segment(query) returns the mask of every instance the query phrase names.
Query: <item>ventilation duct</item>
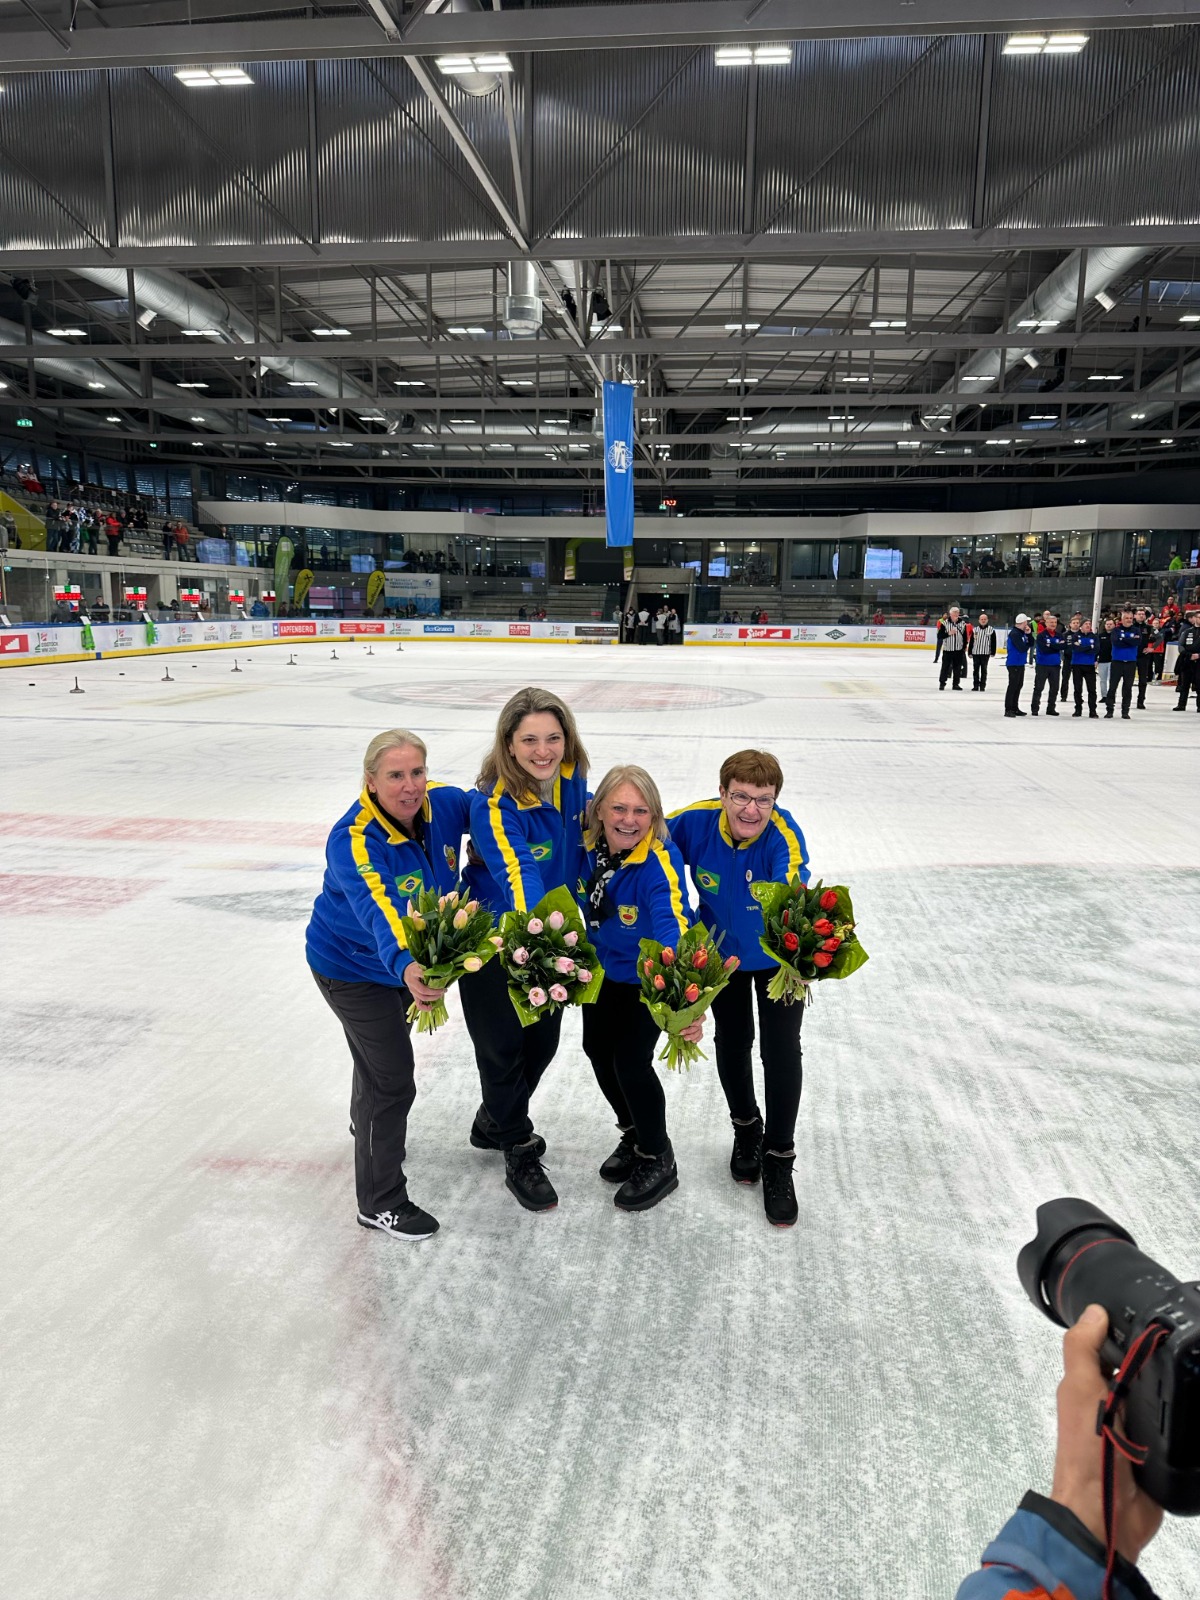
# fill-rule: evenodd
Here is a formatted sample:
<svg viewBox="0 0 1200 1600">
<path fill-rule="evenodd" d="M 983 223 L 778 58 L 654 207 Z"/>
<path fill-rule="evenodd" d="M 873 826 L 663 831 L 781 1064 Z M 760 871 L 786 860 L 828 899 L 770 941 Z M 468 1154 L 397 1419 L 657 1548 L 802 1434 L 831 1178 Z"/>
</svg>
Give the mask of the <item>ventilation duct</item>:
<svg viewBox="0 0 1200 1600">
<path fill-rule="evenodd" d="M 495 93 L 501 80 L 497 73 L 481 72 L 477 73 L 455 73 L 450 81 L 467 94 L 480 98 Z M 477 13 L 485 10 L 481 0 L 448 0 L 440 6 L 434 5 L 428 8 L 430 13 L 440 10 L 446 13 Z"/>
<path fill-rule="evenodd" d="M 1113 409 L 1111 427 L 1114 431 L 1124 431 L 1155 422 L 1165 414 L 1173 410 L 1176 398 L 1189 399 L 1200 395 L 1200 359 L 1196 359 L 1184 366 L 1179 376 L 1179 388 L 1176 390 L 1176 372 L 1170 369 L 1146 387 L 1144 398 L 1140 401 Z M 1101 411 L 1079 424 L 1070 424 L 1085 433 L 1104 431 L 1109 427 L 1107 411 Z"/>
<path fill-rule="evenodd" d="M 979 378 L 997 382 L 1041 345 L 1053 342 L 1052 336 L 1031 344 L 1030 336 L 1040 330 L 1021 324 L 1044 324 L 1048 335 L 1053 326 L 1075 317 L 1079 299 L 1081 252 L 1074 251 L 1045 279 L 1009 318 L 1002 331 L 1025 341 L 1009 348 L 978 350 L 940 390 L 947 393 Z M 1149 253 L 1143 248 L 1115 247 L 1088 250 L 1083 287 L 1084 300 L 1096 298 L 1106 287 L 1138 265 Z M 930 424 L 938 431 L 945 431 L 962 405 L 960 401 Z"/>
<path fill-rule="evenodd" d="M 507 290 L 503 310 L 503 324 L 513 337 L 533 337 L 540 331 L 543 321 L 543 303 L 537 292 L 538 276 L 533 263 L 528 261 L 509 262 L 507 273 Z"/>
</svg>

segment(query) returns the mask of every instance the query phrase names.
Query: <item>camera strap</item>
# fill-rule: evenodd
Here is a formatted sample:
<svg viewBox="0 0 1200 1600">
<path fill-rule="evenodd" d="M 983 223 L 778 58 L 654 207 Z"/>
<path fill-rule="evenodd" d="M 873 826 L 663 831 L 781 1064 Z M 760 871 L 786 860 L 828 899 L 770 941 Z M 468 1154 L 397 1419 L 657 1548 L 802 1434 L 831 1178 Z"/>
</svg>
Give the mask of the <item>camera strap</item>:
<svg viewBox="0 0 1200 1600">
<path fill-rule="evenodd" d="M 1162 1324 L 1152 1323 L 1132 1343 L 1110 1384 L 1107 1396 L 1099 1405 L 1096 1430 L 1102 1441 L 1102 1480 L 1106 1559 L 1102 1600 L 1114 1600 L 1112 1584 L 1117 1555 L 1116 1467 L 1118 1453 L 1135 1466 L 1143 1465 L 1149 1453 L 1149 1446 L 1136 1444 L 1117 1430 L 1118 1412 L 1139 1373 L 1162 1343 L 1170 1337 L 1172 1330 Z"/>
</svg>

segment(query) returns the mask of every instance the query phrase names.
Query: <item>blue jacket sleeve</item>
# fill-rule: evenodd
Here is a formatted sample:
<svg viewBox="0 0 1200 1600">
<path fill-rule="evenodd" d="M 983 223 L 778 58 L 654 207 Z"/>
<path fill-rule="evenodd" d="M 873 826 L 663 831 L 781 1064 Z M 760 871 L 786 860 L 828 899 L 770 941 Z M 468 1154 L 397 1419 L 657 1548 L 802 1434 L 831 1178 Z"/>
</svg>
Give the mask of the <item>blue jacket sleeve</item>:
<svg viewBox="0 0 1200 1600">
<path fill-rule="evenodd" d="M 1066 1508 L 1035 1493 L 1026 1493 L 1019 1508 L 984 1551 L 981 1568 L 962 1581 L 955 1600 L 1101 1600 L 1104 1577 L 1104 1552 L 1098 1541 Z M 1118 1556 L 1114 1592 L 1121 1600 L 1156 1600 L 1153 1592 L 1136 1567 Z"/>
<path fill-rule="evenodd" d="M 471 797 L 470 824 L 473 844 L 509 908 L 526 912 L 538 902 L 546 891 L 520 820 L 520 811 L 514 800 L 497 785 L 490 795 L 476 792 Z"/>
<path fill-rule="evenodd" d="M 413 959 L 408 950 L 401 920 L 404 910 L 388 890 L 378 854 L 369 841 L 367 823 L 356 819 L 330 839 L 327 855 L 327 867 L 337 887 L 344 896 L 355 917 L 373 942 L 382 963 L 402 984 L 406 968 Z"/>
<path fill-rule="evenodd" d="M 776 809 L 772 814 L 769 848 L 769 881 L 787 884 L 798 873 L 804 885 L 809 882 L 808 854 L 802 832 L 789 814 Z"/>
<path fill-rule="evenodd" d="M 651 846 L 646 877 L 645 903 L 650 914 L 650 938 L 672 947 L 691 924 L 690 910 L 684 888 L 682 859 L 673 847 L 656 842 Z"/>
</svg>

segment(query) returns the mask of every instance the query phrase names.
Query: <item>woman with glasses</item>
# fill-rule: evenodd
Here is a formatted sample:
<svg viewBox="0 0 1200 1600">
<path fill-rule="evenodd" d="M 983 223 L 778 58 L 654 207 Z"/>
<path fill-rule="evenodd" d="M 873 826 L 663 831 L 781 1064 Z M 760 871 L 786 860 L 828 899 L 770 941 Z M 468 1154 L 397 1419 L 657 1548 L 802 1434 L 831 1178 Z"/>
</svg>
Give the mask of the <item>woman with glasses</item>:
<svg viewBox="0 0 1200 1600">
<path fill-rule="evenodd" d="M 792 1227 L 798 1216 L 792 1173 L 795 1158 L 794 1133 L 802 1086 L 800 1031 L 804 1007 L 768 1000 L 767 988 L 774 964 L 760 945 L 763 916 L 750 888 L 757 881 L 788 882 L 798 874 L 805 884 L 809 878 L 805 838 L 793 818 L 775 804 L 783 782 L 780 763 L 768 752 L 749 749 L 729 756 L 719 771 L 719 798 L 700 801 L 676 811 L 669 819 L 671 836 L 690 872 L 700 901 L 697 920 L 721 935 L 721 954 L 738 956 L 740 966 L 713 1004 L 716 1062 L 735 1132 L 730 1168 L 734 1181 L 750 1186 L 762 1179 L 766 1218 L 776 1226 Z M 756 1098 L 752 1062 L 756 1007 L 764 1080 L 765 1121 Z"/>
</svg>

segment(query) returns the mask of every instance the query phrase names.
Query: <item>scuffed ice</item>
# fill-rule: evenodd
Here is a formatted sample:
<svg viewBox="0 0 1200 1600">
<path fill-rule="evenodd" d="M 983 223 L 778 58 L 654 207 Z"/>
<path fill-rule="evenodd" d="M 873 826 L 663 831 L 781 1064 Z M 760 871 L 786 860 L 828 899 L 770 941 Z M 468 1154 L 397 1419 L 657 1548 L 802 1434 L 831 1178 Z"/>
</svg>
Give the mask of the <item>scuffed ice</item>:
<svg viewBox="0 0 1200 1600">
<path fill-rule="evenodd" d="M 1164 690 L 1134 723 L 1004 722 L 999 694 L 938 696 L 925 654 L 428 645 L 371 657 L 347 643 L 341 662 L 262 649 L 247 685 L 216 651 L 170 686 L 153 658 L 87 668 L 84 703 L 55 668 L 0 674 L 5 743 L 1 1256 L 7 1277 L 0 1593 L 22 1600 L 731 1600 L 777 1592 L 810 1600 L 945 1600 L 1027 1486 L 1048 1487 L 1059 1338 L 1018 1289 L 1013 1265 L 1040 1199 L 1076 1192 L 1109 1209 L 1181 1276 L 1197 1275 L 1195 950 L 1200 949 L 1197 718 L 1167 715 Z M 713 791 L 720 758 L 751 742 L 777 751 L 819 874 L 851 883 L 871 963 L 847 984 L 826 986 L 804 1023 L 806 1079 L 797 1143 L 801 1225 L 788 1234 L 767 1228 L 759 1194 L 729 1181 L 727 1116 L 710 1062 L 666 1084 L 682 1186 L 651 1214 L 620 1216 L 594 1170 L 616 1137 L 570 1022 L 535 1109 L 562 1206 L 547 1217 L 524 1214 L 502 1188 L 501 1159 L 466 1144 L 479 1087 L 460 1015 L 419 1047 L 410 1188 L 443 1224 L 431 1243 L 404 1247 L 354 1226 L 347 1047 L 303 968 L 302 919 L 320 880 L 323 832 L 354 796 L 362 748 L 386 720 L 427 734 L 437 775 L 470 782 L 506 691 L 532 680 L 576 693 L 594 770 L 636 759 L 656 773 L 669 806 Z M 1147 1552 L 1145 1571 L 1164 1597 L 1197 1594 L 1197 1528 L 1174 1521 Z"/>
</svg>

